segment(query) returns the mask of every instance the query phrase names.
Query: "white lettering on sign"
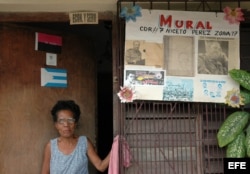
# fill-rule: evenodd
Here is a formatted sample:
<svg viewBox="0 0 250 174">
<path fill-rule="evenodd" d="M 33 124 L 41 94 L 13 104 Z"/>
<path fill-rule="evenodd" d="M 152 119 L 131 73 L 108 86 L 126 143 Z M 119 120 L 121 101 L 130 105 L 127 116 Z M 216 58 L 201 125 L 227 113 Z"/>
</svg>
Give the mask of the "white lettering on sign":
<svg viewBox="0 0 250 174">
<path fill-rule="evenodd" d="M 246 162 L 228 162 L 228 169 L 246 169 Z"/>
<path fill-rule="evenodd" d="M 98 13 L 96 12 L 73 12 L 69 14 L 70 22 L 71 25 L 82 24 L 98 24 Z"/>
</svg>

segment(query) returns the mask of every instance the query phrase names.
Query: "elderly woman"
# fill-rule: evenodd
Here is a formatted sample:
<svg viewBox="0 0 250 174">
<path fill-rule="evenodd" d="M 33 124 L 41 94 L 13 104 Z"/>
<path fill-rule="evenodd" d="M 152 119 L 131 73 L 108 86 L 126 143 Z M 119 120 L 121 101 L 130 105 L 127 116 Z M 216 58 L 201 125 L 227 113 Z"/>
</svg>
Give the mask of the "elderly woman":
<svg viewBox="0 0 250 174">
<path fill-rule="evenodd" d="M 52 109 L 51 112 L 55 126 L 60 136 L 56 138 L 49 141 L 46 146 L 44 152 L 44 156 L 41 174 L 88 174 L 88 158 L 96 168 L 96 169 L 102 172 L 106 170 L 109 164 L 110 153 L 108 154 L 104 160 L 100 159 L 96 152 L 92 143 L 87 137 L 83 136 L 76 136 L 74 132 L 77 124 L 80 117 L 80 110 L 78 105 L 74 101 L 70 100 L 64 101 L 58 101 Z"/>
</svg>

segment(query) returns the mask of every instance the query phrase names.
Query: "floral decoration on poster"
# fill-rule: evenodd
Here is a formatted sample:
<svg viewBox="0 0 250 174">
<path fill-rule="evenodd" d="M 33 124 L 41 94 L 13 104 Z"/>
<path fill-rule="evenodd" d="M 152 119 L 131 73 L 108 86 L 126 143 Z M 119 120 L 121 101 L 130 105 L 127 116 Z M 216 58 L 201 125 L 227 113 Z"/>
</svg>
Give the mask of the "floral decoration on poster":
<svg viewBox="0 0 250 174">
<path fill-rule="evenodd" d="M 244 105 L 243 100 L 243 99 L 240 94 L 240 90 L 238 89 L 232 89 L 231 91 L 227 91 L 227 94 L 225 98 L 226 102 L 225 103 L 234 108 L 236 107 L 238 108 L 242 105 Z"/>
<path fill-rule="evenodd" d="M 120 87 L 120 90 L 117 94 L 120 99 L 122 103 L 130 102 L 134 102 L 132 101 L 136 99 L 135 89 L 134 91 L 133 87 L 129 87 L 125 86 L 127 87 Z"/>
<path fill-rule="evenodd" d="M 240 8 L 231 9 L 231 8 L 227 6 L 227 8 L 226 6 L 223 10 L 225 14 L 224 19 L 229 21 L 230 24 L 239 24 L 240 22 L 245 20 L 243 16 L 244 15 Z"/>
<path fill-rule="evenodd" d="M 121 17 L 125 18 L 125 19 L 127 22 L 131 20 L 135 22 L 136 21 L 136 17 L 140 17 L 141 15 L 141 7 L 138 5 L 132 5 L 134 6 L 127 7 L 123 7 L 121 11 L 120 16 Z"/>
</svg>

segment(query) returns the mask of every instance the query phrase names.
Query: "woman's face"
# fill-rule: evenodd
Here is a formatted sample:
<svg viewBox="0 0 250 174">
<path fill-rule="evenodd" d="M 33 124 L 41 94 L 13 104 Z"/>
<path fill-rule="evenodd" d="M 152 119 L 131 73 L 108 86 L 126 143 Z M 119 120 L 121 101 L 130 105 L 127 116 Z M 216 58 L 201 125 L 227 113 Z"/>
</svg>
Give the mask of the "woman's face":
<svg viewBox="0 0 250 174">
<path fill-rule="evenodd" d="M 56 121 L 55 126 L 59 133 L 61 137 L 66 137 L 64 138 L 72 137 L 74 135 L 74 131 L 76 126 L 75 120 L 73 116 L 73 113 L 69 110 L 60 110 L 57 114 L 57 123 Z"/>
</svg>

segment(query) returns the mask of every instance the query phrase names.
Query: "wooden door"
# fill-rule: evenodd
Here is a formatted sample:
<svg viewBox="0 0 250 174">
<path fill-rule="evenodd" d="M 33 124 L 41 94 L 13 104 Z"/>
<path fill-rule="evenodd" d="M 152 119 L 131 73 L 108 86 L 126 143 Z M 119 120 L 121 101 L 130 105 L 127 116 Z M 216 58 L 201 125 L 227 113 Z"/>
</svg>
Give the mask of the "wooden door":
<svg viewBox="0 0 250 174">
<path fill-rule="evenodd" d="M 56 137 L 57 133 L 54 128 L 50 113 L 50 110 L 57 100 L 64 99 L 73 99 L 80 105 L 82 113 L 78 130 L 78 134 L 82 134 L 86 135 L 95 142 L 96 131 L 95 127 L 96 103 L 96 68 L 91 41 L 80 35 L 70 32 L 46 28 L 42 29 L 37 29 L 21 25 L 1 24 L 0 29 L 0 123 L 0 174 L 36 174 L 40 173 L 44 146 L 50 139 Z M 48 67 L 45 65 L 46 59 L 46 52 L 40 51 L 35 51 L 35 32 L 45 32 L 49 34 L 58 34 L 62 36 L 63 40 L 62 53 L 57 55 L 57 64 L 54 68 L 67 69 L 68 88 L 55 88 L 41 87 L 41 67 Z"/>
</svg>

